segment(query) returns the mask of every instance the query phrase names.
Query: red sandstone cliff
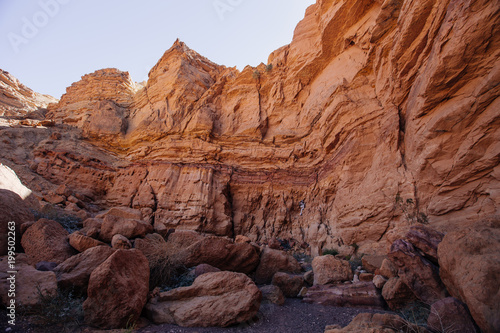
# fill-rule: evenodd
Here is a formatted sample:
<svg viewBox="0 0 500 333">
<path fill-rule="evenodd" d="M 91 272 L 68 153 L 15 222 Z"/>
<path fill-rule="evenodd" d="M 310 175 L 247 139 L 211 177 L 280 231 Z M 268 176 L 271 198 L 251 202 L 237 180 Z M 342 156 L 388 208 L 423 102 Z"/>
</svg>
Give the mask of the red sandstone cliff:
<svg viewBox="0 0 500 333">
<path fill-rule="evenodd" d="M 231 236 L 242 234 L 263 242 L 272 236 L 309 242 L 314 249 L 359 243 L 365 252 L 376 251 L 392 231 L 419 218 L 444 231 L 473 220 L 498 213 L 500 204 L 500 43 L 499 6 L 497 1 L 409 1 L 317 0 L 297 27 L 291 44 L 272 52 L 267 65 L 240 71 L 215 64 L 177 41 L 152 69 L 145 87 L 133 83 L 128 74 L 112 68 L 94 72 L 71 86 L 57 104 L 50 105 L 48 117 L 59 125 L 50 129 L 2 129 L 1 161 L 13 167 L 35 191 L 46 192 L 63 183 L 100 206 L 127 206 L 141 209 L 158 229 L 181 228 Z M 306 204 L 301 215 L 300 201 Z"/>
</svg>

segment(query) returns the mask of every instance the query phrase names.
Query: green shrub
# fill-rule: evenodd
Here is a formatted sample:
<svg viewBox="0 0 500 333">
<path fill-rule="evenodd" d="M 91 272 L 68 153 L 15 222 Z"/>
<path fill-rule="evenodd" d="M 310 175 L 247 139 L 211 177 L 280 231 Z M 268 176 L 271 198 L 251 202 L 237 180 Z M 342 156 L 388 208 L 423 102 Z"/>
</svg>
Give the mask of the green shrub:
<svg viewBox="0 0 500 333">
<path fill-rule="evenodd" d="M 268 72 L 272 71 L 273 67 L 273 65 L 272 64 L 268 64 L 266 67 L 266 72 Z"/>
<path fill-rule="evenodd" d="M 260 79 L 261 73 L 257 70 L 256 69 L 253 73 L 253 78 L 257 80 Z"/>
<path fill-rule="evenodd" d="M 322 254 L 323 255 L 331 255 L 335 256 L 339 254 L 339 252 L 337 250 L 333 249 L 323 249 Z"/>
</svg>

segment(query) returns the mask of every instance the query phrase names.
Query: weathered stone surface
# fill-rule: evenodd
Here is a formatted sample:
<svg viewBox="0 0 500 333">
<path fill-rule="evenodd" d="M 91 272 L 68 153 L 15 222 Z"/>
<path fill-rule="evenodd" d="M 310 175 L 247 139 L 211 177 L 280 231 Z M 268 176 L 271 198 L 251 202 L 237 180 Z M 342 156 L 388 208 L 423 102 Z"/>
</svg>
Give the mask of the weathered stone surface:
<svg viewBox="0 0 500 333">
<path fill-rule="evenodd" d="M 475 321 L 483 332 L 500 332 L 500 294 L 500 256 L 499 252 L 500 244 L 500 219 L 496 217 L 483 221 L 479 221 L 472 227 L 447 233 L 438 248 L 438 255 L 440 267 L 440 275 L 452 296 L 466 303 Z"/>
<path fill-rule="evenodd" d="M 331 326 L 326 328 L 324 333 L 388 333 L 411 332 L 420 332 L 424 333 L 428 332 L 425 328 L 412 324 L 404 320 L 400 316 L 393 314 L 363 313 L 356 316 L 349 325 L 343 328 Z"/>
<path fill-rule="evenodd" d="M 257 312 L 260 306 L 262 294 L 255 284 L 245 274 L 230 272 L 206 273 L 198 277 L 194 282 L 192 286 L 175 289 L 165 293 L 161 293 L 158 299 L 154 299 L 147 304 L 145 310 L 147 317 L 155 323 L 172 323 L 181 326 L 198 326 L 202 327 L 217 326 L 225 327 L 230 325 L 244 322 L 250 320 Z"/>
<path fill-rule="evenodd" d="M 136 322 L 139 318 L 143 308 L 147 301 L 147 297 L 149 292 L 149 266 L 146 257 L 138 250 L 133 249 L 129 250 L 118 250 L 107 259 L 93 271 L 90 277 L 88 288 L 88 296 L 83 305 L 86 324 L 102 328 L 123 328 Z"/>
<path fill-rule="evenodd" d="M 303 299 L 304 302 L 325 305 L 355 307 L 362 307 L 380 309 L 384 308 L 384 303 L 380 293 L 371 282 L 359 282 L 352 284 L 326 285 L 316 285 L 308 289 L 306 296 Z"/>
<path fill-rule="evenodd" d="M 41 261 L 50 261 L 52 262 L 61 263 L 75 254 L 77 253 L 70 245 L 68 241 L 68 232 L 58 223 L 54 221 L 45 219 L 41 219 L 27 229 L 27 231 L 22 235 L 21 243 L 26 253 L 34 264 Z"/>
<path fill-rule="evenodd" d="M 475 333 L 477 332 L 470 314 L 466 306 L 461 302 L 453 297 L 449 297 L 439 301 L 431 305 L 431 308 L 427 323 L 429 328 L 438 332 L 452 332 Z"/>
<path fill-rule="evenodd" d="M 132 248 L 132 245 L 128 238 L 127 238 L 124 236 L 119 234 L 115 234 L 112 238 L 111 243 L 111 247 L 115 249 L 122 249 L 124 250 Z"/>
<path fill-rule="evenodd" d="M 405 284 L 401 278 L 397 277 L 393 277 L 388 280 L 384 285 L 382 291 L 382 296 L 388 305 L 391 310 L 396 311 L 402 308 L 416 299 L 416 297 L 410 288 Z"/>
<path fill-rule="evenodd" d="M 374 273 L 381 268 L 383 261 L 383 260 L 387 258 L 386 256 L 368 255 L 366 255 L 362 257 L 362 265 L 365 270 L 371 273 Z"/>
<path fill-rule="evenodd" d="M 185 248 L 178 248 L 172 258 L 188 267 L 193 267 L 205 263 L 223 270 L 247 273 L 253 272 L 259 263 L 259 256 L 257 250 L 251 245 L 247 243 L 234 243 L 230 240 L 225 238 L 211 236 L 198 238 L 194 236 L 197 241 Z M 170 250 L 171 237 L 176 235 L 179 232 L 175 232 L 169 238 L 167 245 Z"/>
<path fill-rule="evenodd" d="M 428 303 L 433 303 L 447 296 L 447 291 L 439 276 L 439 269 L 429 261 L 421 256 L 415 248 L 409 243 L 403 240 L 397 240 L 391 247 L 391 252 L 388 254 L 390 259 L 398 269 L 398 274 L 401 279 L 421 301 Z"/>
<path fill-rule="evenodd" d="M 353 278 L 353 273 L 350 266 L 349 262 L 344 260 L 338 259 L 331 255 L 327 255 L 323 256 L 319 256 L 315 258 L 312 263 L 314 275 L 314 285 L 323 285 L 331 283 L 336 283 L 346 281 L 351 281 Z"/>
<path fill-rule="evenodd" d="M 278 286 L 282 291 L 285 297 L 292 298 L 296 298 L 301 290 L 304 286 L 305 281 L 302 275 L 290 274 L 282 272 L 277 272 L 272 279 L 272 284 Z"/>
<path fill-rule="evenodd" d="M 55 294 L 57 290 L 57 285 L 56 276 L 53 272 L 47 271 L 39 271 L 29 264 L 27 256 L 23 254 L 16 254 L 16 268 L 17 272 L 15 280 L 15 287 L 11 288 L 11 280 L 7 280 L 12 276 L 6 272 L 12 271 L 9 267 L 7 256 L 0 257 L 0 299 L 2 304 L 8 306 L 10 301 L 9 294 L 9 290 L 14 288 L 15 292 L 16 309 L 21 305 L 26 306 L 34 306 L 38 304 L 40 300 L 40 292 L 45 295 Z"/>
<path fill-rule="evenodd" d="M 383 277 L 389 278 L 396 277 L 398 271 L 394 265 L 390 260 L 386 259 L 383 260 L 385 261 L 383 261 L 379 271 L 380 275 L 385 276 Z"/>
<path fill-rule="evenodd" d="M 56 101 L 58 100 L 48 95 L 43 95 L 35 92 L 21 83 L 13 76 L 9 73 L 3 70 L 0 70 L 0 116 L 17 116 L 26 114 L 28 112 L 37 110 L 39 108 L 45 108 L 50 103 L 58 102 Z"/>
<path fill-rule="evenodd" d="M 74 291 L 82 294 L 86 294 L 90 277 L 93 271 L 113 254 L 116 251 L 108 246 L 100 246 L 96 247 L 93 247 L 64 261 L 64 262 L 60 264 L 54 269 L 54 273 L 56 274 L 58 286 L 61 288 Z"/>
<path fill-rule="evenodd" d="M 385 284 L 385 283 L 389 280 L 384 277 L 380 275 L 376 275 L 373 279 L 373 284 L 374 284 L 376 288 L 381 289 L 383 288 Z"/>
<path fill-rule="evenodd" d="M 307 271 L 304 275 L 304 281 L 310 286 L 312 286 L 314 283 L 314 273 L 311 269 L 310 271 Z"/>
<path fill-rule="evenodd" d="M 220 272 L 221 270 L 217 268 L 207 264 L 201 264 L 197 266 L 196 266 L 194 270 L 194 274 L 196 278 L 197 277 L 203 274 L 209 273 Z"/>
<path fill-rule="evenodd" d="M 301 267 L 297 260 L 293 256 L 289 255 L 282 251 L 272 249 L 265 247 L 261 254 L 260 261 L 257 268 L 255 276 L 255 282 L 258 284 L 264 284 L 271 283 L 273 277 L 275 273 L 280 272 L 298 273 L 301 271 Z"/>
<path fill-rule="evenodd" d="M 147 234 L 153 232 L 153 226 L 146 222 L 140 220 L 136 220 L 122 217 L 114 215 L 106 215 L 101 226 L 100 237 L 103 241 L 107 242 L 111 242 L 114 235 L 120 234 L 129 239 L 139 237 L 143 237 Z"/>
<path fill-rule="evenodd" d="M 90 248 L 98 246 L 106 245 L 108 245 L 96 239 L 86 236 L 83 232 L 79 231 L 75 231 L 77 232 L 74 232 L 68 236 L 69 242 L 70 245 L 79 252 L 83 252 Z"/>
<path fill-rule="evenodd" d="M 437 252 L 439 243 L 443 240 L 444 234 L 423 225 L 417 225 L 411 227 L 405 238 L 409 242 L 416 248 L 420 250 L 425 255 L 423 256 L 435 263 L 439 262 L 438 261 Z"/>
<path fill-rule="evenodd" d="M 261 290 L 262 294 L 262 302 L 268 302 L 282 306 L 285 302 L 285 297 L 282 291 L 278 286 L 274 285 L 266 285 L 259 288 Z"/>
<path fill-rule="evenodd" d="M 38 262 L 35 266 L 36 269 L 40 271 L 53 271 L 58 265 L 58 264 L 53 262 L 49 262 L 41 261 L 42 262 Z"/>
</svg>

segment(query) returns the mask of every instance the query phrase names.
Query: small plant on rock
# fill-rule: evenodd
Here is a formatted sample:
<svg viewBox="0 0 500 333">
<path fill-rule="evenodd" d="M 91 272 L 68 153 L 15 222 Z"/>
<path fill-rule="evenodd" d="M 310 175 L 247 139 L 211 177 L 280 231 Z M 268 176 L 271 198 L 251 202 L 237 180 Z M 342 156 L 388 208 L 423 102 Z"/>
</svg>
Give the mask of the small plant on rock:
<svg viewBox="0 0 500 333">
<path fill-rule="evenodd" d="M 423 212 L 419 212 L 417 205 L 414 200 L 410 198 L 405 200 L 401 197 L 398 192 L 395 199 L 396 203 L 396 207 L 401 210 L 406 220 L 411 225 L 418 223 L 424 224 L 428 224 L 429 222 L 427 215 Z"/>
<path fill-rule="evenodd" d="M 253 78 L 257 80 L 260 79 L 261 75 L 261 73 L 257 70 L 256 69 L 253 73 Z"/>
<path fill-rule="evenodd" d="M 266 72 L 268 72 L 272 71 L 273 67 L 273 65 L 272 64 L 268 64 L 266 67 Z"/>
</svg>

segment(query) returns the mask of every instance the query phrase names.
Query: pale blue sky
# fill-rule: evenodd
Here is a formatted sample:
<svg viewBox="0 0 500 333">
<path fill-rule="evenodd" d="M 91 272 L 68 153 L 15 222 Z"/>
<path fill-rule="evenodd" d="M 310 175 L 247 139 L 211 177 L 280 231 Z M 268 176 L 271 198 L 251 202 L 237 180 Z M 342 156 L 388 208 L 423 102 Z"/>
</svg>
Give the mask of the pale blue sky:
<svg viewBox="0 0 500 333">
<path fill-rule="evenodd" d="M 148 72 L 178 37 L 188 46 L 216 63 L 241 69 L 246 65 L 256 66 L 261 62 L 265 62 L 272 51 L 290 42 L 296 25 L 303 17 L 307 7 L 316 0 L 169 0 L 141 0 L 0 0 L 0 68 L 8 71 L 33 90 L 60 98 L 66 87 L 79 80 L 81 76 L 101 68 L 114 67 L 129 72 L 135 81 L 145 81 Z"/>
</svg>

